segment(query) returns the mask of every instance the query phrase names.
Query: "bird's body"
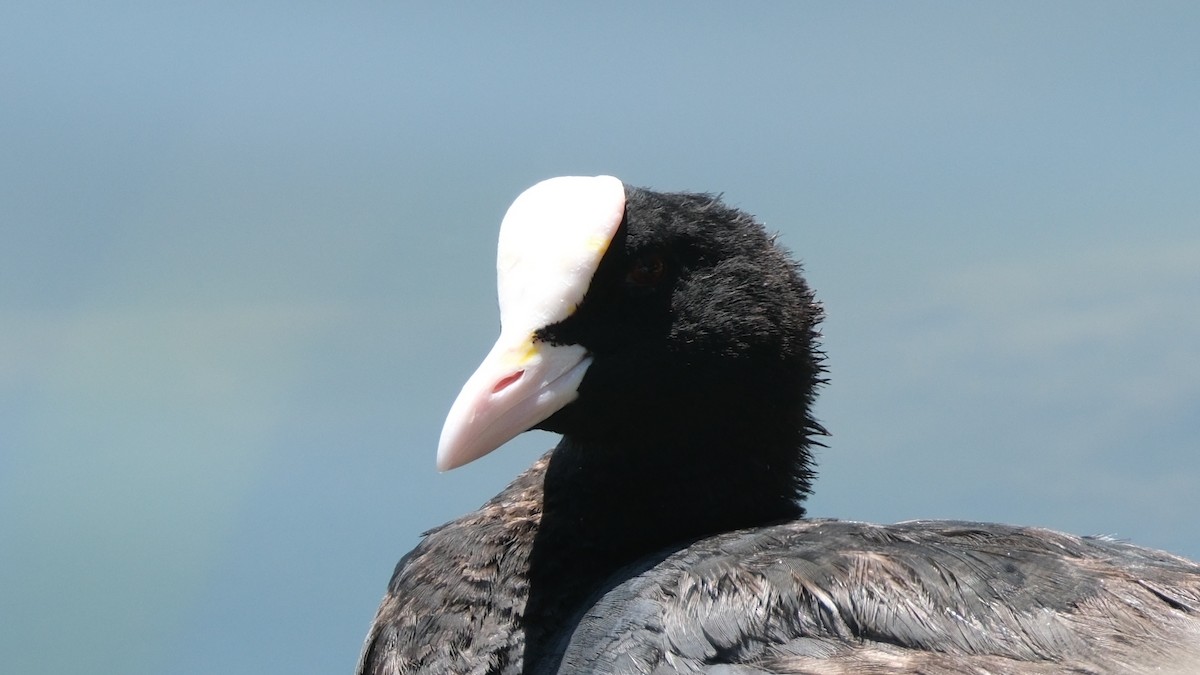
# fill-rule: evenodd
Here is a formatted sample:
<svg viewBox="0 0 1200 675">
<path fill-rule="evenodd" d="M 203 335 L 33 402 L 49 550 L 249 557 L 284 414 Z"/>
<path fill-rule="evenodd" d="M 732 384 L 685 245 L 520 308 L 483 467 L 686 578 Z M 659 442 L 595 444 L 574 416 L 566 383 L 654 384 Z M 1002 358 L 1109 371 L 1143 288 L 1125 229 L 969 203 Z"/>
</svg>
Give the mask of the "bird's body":
<svg viewBox="0 0 1200 675">
<path fill-rule="evenodd" d="M 1045 530 L 956 521 L 916 521 L 885 526 L 843 521 L 804 520 L 718 535 L 688 547 L 647 570 L 638 570 L 588 609 L 585 619 L 573 632 L 558 671 L 565 673 L 873 673 L 884 674 L 1195 673 L 1200 659 L 1198 567 L 1177 557 L 1112 541 L 1074 537 Z"/>
<path fill-rule="evenodd" d="M 668 546 L 599 574 L 580 573 L 603 556 L 603 542 L 589 542 L 568 553 L 554 540 L 539 540 L 547 456 L 481 509 L 433 531 L 399 564 L 364 651 L 363 673 L 567 674 L 572 673 L 757 673 L 973 675 L 1195 673 L 1200 662 L 1200 567 L 1184 559 L 1118 542 L 987 523 L 921 521 L 885 526 L 853 522 L 804 519 L 736 530 Z"/>
<path fill-rule="evenodd" d="M 1181 558 L 1113 541 L 993 524 L 927 521 L 888 525 L 803 519 L 802 501 L 811 481 L 809 446 L 822 430 L 809 408 L 823 373 L 816 329 L 821 313 L 792 261 L 752 218 L 705 195 L 655 193 L 603 179 L 553 179 L 530 190 L 510 209 L 500 239 L 502 338 L 461 394 L 448 419 L 438 458 L 444 469 L 470 461 L 532 425 L 564 434 L 560 444 L 481 509 L 431 531 L 398 565 L 367 639 L 359 669 L 364 675 L 403 673 L 774 673 L 847 674 L 1200 673 L 1200 566 Z M 544 276 L 506 271 L 536 268 L 549 260 L 566 275 L 559 291 Z M 524 248 L 547 237 L 566 249 L 528 253 Z"/>
</svg>

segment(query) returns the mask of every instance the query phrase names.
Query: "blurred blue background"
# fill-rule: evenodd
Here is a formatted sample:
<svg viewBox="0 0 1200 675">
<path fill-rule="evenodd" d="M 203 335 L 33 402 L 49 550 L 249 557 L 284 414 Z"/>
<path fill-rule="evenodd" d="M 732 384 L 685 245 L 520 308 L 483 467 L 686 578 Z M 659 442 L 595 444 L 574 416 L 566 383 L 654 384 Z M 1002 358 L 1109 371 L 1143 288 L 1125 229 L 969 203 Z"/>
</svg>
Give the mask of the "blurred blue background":
<svg viewBox="0 0 1200 675">
<path fill-rule="evenodd" d="M 525 187 L 552 175 L 612 173 L 635 185 L 717 192 L 763 219 L 801 259 L 829 314 L 824 342 L 832 372 L 817 411 L 832 433 L 810 510 L 814 515 L 887 521 L 926 517 L 994 520 L 1113 535 L 1200 559 L 1200 4 L 1190 3 L 570 3 L 7 3 L 0 10 L 0 505 L 0 671 L 7 673 L 348 673 L 394 564 L 425 529 L 478 506 L 555 440 L 530 433 L 474 465 L 440 476 L 433 468 L 442 415 L 497 333 L 493 270 L 495 232 L 508 203 Z"/>
</svg>

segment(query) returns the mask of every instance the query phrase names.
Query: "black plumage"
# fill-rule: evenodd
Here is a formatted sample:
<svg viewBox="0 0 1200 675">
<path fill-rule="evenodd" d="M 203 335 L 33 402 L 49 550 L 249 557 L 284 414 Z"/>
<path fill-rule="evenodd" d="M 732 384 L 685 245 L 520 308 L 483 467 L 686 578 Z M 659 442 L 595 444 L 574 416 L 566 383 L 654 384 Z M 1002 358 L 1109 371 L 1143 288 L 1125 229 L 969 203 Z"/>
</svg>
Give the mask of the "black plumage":
<svg viewBox="0 0 1200 675">
<path fill-rule="evenodd" d="M 1059 673 L 1200 672 L 1200 567 L 1185 559 L 1112 541 L 1002 525 L 953 522 L 912 522 L 888 526 L 805 519 L 801 503 L 812 483 L 810 446 L 823 431 L 810 412 L 823 372 L 817 329 L 822 314 L 793 260 L 754 219 L 708 195 L 654 192 L 625 186 L 624 214 L 576 310 L 533 333 L 537 345 L 583 345 L 591 359 L 574 400 L 536 424 L 564 435 L 558 446 L 477 511 L 437 528 L 399 562 L 364 647 L 359 673 Z"/>
</svg>

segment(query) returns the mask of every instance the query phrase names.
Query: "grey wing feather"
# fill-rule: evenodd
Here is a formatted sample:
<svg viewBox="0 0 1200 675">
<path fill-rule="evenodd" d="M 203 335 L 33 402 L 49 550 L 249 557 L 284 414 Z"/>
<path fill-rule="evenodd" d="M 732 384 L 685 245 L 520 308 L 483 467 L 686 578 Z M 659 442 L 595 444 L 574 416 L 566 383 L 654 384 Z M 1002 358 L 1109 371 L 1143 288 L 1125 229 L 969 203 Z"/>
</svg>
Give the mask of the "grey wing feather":
<svg viewBox="0 0 1200 675">
<path fill-rule="evenodd" d="M 599 598 L 570 634 L 559 673 L 683 673 L 942 674 L 1131 673 L 1200 673 L 1200 566 L 1177 557 L 1108 540 L 1080 538 L 1044 530 L 957 522 L 915 522 L 886 526 L 834 521 L 803 521 L 706 539 L 625 580 Z"/>
</svg>

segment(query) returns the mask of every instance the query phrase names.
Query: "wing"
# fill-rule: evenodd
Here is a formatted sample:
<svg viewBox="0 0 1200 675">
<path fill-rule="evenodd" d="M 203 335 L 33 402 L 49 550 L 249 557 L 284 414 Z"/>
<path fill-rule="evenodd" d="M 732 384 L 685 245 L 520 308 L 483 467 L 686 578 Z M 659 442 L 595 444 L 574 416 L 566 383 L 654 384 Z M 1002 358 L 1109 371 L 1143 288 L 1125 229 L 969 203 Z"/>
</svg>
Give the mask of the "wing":
<svg viewBox="0 0 1200 675">
<path fill-rule="evenodd" d="M 645 570 L 631 569 L 583 615 L 567 638 L 559 673 L 659 673 L 966 674 L 1200 672 L 1200 566 L 1178 557 L 1109 540 L 1073 537 L 1045 530 L 963 522 L 913 522 L 887 526 L 835 521 L 803 521 L 705 539 Z"/>
<path fill-rule="evenodd" d="M 511 586 L 522 578 L 513 570 L 505 570 L 500 583 L 477 583 L 481 576 L 489 575 L 488 558 L 502 561 L 497 543 L 486 540 L 471 548 L 466 547 L 449 527 L 427 533 L 425 539 L 399 562 L 367 636 L 356 671 L 357 675 L 400 675 L 404 673 L 429 672 L 480 675 L 515 672 L 520 663 L 513 665 L 508 655 L 514 651 L 512 617 L 519 612 L 520 590 Z"/>
<path fill-rule="evenodd" d="M 482 508 L 426 533 L 420 544 L 400 560 L 366 638 L 356 673 L 360 675 L 397 675 L 417 672 L 492 675 L 520 672 L 523 665 L 524 635 L 518 624 L 528 595 L 528 549 L 512 543 L 532 539 L 540 517 L 542 459 Z"/>
</svg>

